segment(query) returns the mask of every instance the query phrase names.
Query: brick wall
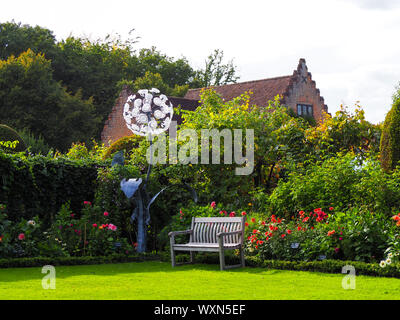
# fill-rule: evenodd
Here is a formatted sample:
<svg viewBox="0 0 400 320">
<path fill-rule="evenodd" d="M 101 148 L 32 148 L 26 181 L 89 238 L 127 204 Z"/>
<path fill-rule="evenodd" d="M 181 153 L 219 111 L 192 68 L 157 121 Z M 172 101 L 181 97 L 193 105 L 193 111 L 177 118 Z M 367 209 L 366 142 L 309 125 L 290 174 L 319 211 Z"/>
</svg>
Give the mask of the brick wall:
<svg viewBox="0 0 400 320">
<path fill-rule="evenodd" d="M 125 123 L 123 116 L 123 111 L 124 105 L 127 99 L 131 92 L 127 87 L 124 87 L 116 101 L 114 106 L 108 118 L 105 123 L 101 136 L 102 142 L 107 146 L 119 139 L 125 136 L 129 136 L 133 134 L 131 130 L 129 130 Z"/>
<path fill-rule="evenodd" d="M 327 107 L 325 104 L 323 97 L 320 96 L 320 91 L 316 88 L 316 84 L 307 68 L 306 63 L 304 59 L 300 59 L 299 64 L 297 70 L 294 71 L 292 80 L 283 99 L 283 103 L 287 106 L 291 108 L 297 113 L 297 104 L 307 104 L 313 106 L 313 113 L 314 117 L 318 122 L 323 120 L 322 111 L 328 112 Z"/>
</svg>

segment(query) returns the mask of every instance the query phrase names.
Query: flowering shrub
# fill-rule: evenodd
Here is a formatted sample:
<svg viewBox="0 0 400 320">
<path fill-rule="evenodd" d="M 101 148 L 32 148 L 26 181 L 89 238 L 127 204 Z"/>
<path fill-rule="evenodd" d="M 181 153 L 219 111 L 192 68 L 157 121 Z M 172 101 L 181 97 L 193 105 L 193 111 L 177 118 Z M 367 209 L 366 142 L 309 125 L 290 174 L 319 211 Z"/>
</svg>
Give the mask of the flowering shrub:
<svg viewBox="0 0 400 320">
<path fill-rule="evenodd" d="M 300 211 L 297 216 L 289 220 L 273 215 L 264 220 L 251 219 L 246 228 L 246 251 L 251 255 L 258 255 L 264 259 L 299 260 L 310 260 L 317 259 L 319 255 L 334 256 L 335 252 L 330 247 L 331 238 L 329 238 L 325 225 L 329 215 L 319 208 L 311 212 L 307 213 Z"/>
<path fill-rule="evenodd" d="M 127 240 L 121 237 L 118 227 L 109 221 L 110 213 L 102 211 L 100 207 L 93 205 L 88 201 L 84 201 L 84 208 L 81 213 L 81 217 L 79 219 L 76 214 L 71 211 L 68 204 L 63 205 L 56 217 L 56 220 L 52 227 L 50 234 L 59 244 L 66 255 L 78 256 L 79 255 L 107 255 L 113 253 L 121 253 L 119 252 L 131 253 L 134 251 L 134 247 L 128 244 Z"/>
<path fill-rule="evenodd" d="M 357 209 L 352 209 L 344 213 L 340 212 L 334 212 L 334 208 L 330 207 L 325 213 L 320 207 L 308 213 L 301 211 L 290 219 L 282 218 L 272 214 L 268 219 L 255 221 L 251 219 L 246 229 L 247 251 L 248 255 L 257 255 L 264 259 L 299 260 L 338 259 L 373 262 L 381 259 L 383 250 L 388 246 L 390 227 L 385 216 L 372 213 L 368 211 L 361 212 Z"/>
<path fill-rule="evenodd" d="M 348 154 L 329 159 L 321 163 L 316 162 L 304 167 L 298 167 L 287 175 L 287 179 L 281 179 L 278 185 L 270 195 L 261 190 L 253 193 L 254 200 L 257 205 L 257 210 L 275 214 L 289 219 L 293 213 L 302 210 L 308 211 L 319 207 L 326 208 L 333 207 L 337 210 L 345 212 L 351 207 L 365 207 L 370 211 L 383 213 L 390 217 L 394 209 L 400 207 L 400 168 L 389 175 L 382 170 L 378 159 L 372 157 L 362 161 L 353 154 Z"/>
<path fill-rule="evenodd" d="M 395 223 L 396 227 L 393 233 L 390 234 L 390 238 L 389 245 L 390 245 L 385 251 L 386 257 L 382 260 L 380 262 L 380 266 L 384 268 L 385 267 L 393 262 L 399 262 L 400 258 L 400 235 L 398 229 L 399 227 L 400 229 L 400 213 L 397 214 L 393 216 L 392 215 L 392 219 Z"/>
</svg>

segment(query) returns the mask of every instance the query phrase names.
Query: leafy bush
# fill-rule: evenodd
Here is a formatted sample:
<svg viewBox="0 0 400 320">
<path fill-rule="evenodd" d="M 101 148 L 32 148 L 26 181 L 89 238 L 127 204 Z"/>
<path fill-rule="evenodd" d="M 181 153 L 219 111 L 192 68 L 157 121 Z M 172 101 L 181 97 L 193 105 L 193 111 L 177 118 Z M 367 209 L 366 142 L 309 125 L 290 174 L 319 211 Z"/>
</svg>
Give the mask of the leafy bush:
<svg viewBox="0 0 400 320">
<path fill-rule="evenodd" d="M 381 168 L 376 158 L 369 158 L 363 161 L 351 154 L 339 157 L 331 158 L 321 163 L 311 164 L 305 168 L 289 173 L 286 181 L 281 180 L 270 196 L 262 190 L 253 193 L 254 201 L 258 210 L 276 214 L 289 219 L 295 213 L 302 210 L 310 212 L 314 208 L 321 208 L 334 207 L 338 210 L 345 211 L 350 207 L 364 206 L 369 210 L 391 216 L 393 211 L 400 207 L 400 173 L 397 169 L 392 175 L 386 174 Z"/>
<path fill-rule="evenodd" d="M 381 163 L 384 170 L 388 172 L 392 170 L 399 164 L 400 156 L 400 97 L 394 100 L 393 105 L 391 109 L 386 116 L 384 124 L 383 129 L 380 147 Z"/>
<path fill-rule="evenodd" d="M 109 158 L 115 153 L 122 150 L 123 151 L 126 158 L 129 158 L 133 151 L 135 149 L 139 146 L 139 142 L 144 139 L 142 136 L 134 135 L 130 136 L 127 136 L 119 139 L 113 143 L 105 150 L 103 158 L 105 159 Z"/>
<path fill-rule="evenodd" d="M 20 136 L 21 136 L 25 143 L 30 153 L 35 154 L 40 154 L 45 155 L 49 153 L 52 150 L 49 145 L 45 142 L 44 138 L 40 135 L 36 137 L 27 129 L 25 128 L 21 131 L 19 131 Z"/>
<path fill-rule="evenodd" d="M 308 213 L 301 211 L 290 219 L 280 218 L 274 215 L 264 220 L 251 219 L 246 225 L 247 251 L 249 255 L 256 255 L 263 259 L 294 260 L 300 260 L 309 261 L 323 259 L 337 259 L 370 262 L 375 262 L 382 258 L 389 243 L 393 229 L 388 218 L 383 215 L 375 214 L 367 210 L 352 209 L 345 212 L 334 212 L 331 206 L 327 214 L 320 207 Z"/>
<path fill-rule="evenodd" d="M 121 232 L 118 226 L 110 222 L 111 213 L 102 210 L 99 206 L 93 205 L 90 201 L 85 201 L 83 210 L 80 217 L 71 211 L 68 204 L 63 205 L 56 217 L 56 221 L 52 226 L 49 232 L 50 236 L 60 243 L 61 248 L 68 256 L 93 255 L 106 255 L 116 253 L 132 253 L 135 249 L 129 244 L 126 239 L 120 237 Z"/>
</svg>

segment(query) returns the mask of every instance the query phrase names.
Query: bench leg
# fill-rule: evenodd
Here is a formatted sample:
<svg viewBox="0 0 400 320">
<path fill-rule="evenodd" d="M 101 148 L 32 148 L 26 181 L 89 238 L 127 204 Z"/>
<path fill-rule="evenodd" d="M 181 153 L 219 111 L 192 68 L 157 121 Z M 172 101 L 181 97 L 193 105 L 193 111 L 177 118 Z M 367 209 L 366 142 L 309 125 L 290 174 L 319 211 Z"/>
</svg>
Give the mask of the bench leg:
<svg viewBox="0 0 400 320">
<path fill-rule="evenodd" d="M 171 246 L 171 261 L 172 267 L 175 267 L 176 265 L 175 252 L 173 248 L 173 246 Z"/>
<path fill-rule="evenodd" d="M 222 248 L 220 248 L 220 253 L 219 251 L 220 259 L 220 269 L 221 271 L 225 269 L 225 260 L 224 249 Z"/>
<path fill-rule="evenodd" d="M 192 263 L 193 265 L 194 261 L 194 251 L 190 251 L 190 263 Z"/>
<path fill-rule="evenodd" d="M 245 267 L 245 260 L 244 253 L 244 249 L 242 246 L 240 249 L 240 253 L 241 263 L 242 267 Z"/>
</svg>

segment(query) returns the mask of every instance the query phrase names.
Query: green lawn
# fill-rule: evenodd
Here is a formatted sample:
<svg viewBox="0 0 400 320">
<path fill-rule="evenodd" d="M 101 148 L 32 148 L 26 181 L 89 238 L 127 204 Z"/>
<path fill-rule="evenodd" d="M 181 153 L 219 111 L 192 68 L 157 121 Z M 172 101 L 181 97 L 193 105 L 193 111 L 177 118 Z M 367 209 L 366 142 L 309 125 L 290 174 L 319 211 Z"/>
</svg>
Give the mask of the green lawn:
<svg viewBox="0 0 400 320">
<path fill-rule="evenodd" d="M 228 271 L 219 272 L 219 265 L 188 265 L 171 268 L 170 263 L 160 262 L 138 262 L 117 264 L 74 266 L 56 266 L 56 290 L 43 290 L 41 268 L 16 268 L 0 270 L 0 299 L 148 299 L 163 300 L 174 299 L 179 300 L 192 299 L 207 300 L 222 299 L 245 300 L 268 299 L 400 299 L 400 279 L 356 276 L 356 290 L 343 290 L 341 283 L 344 275 L 307 272 L 272 270 L 253 268 L 232 269 Z"/>
</svg>

